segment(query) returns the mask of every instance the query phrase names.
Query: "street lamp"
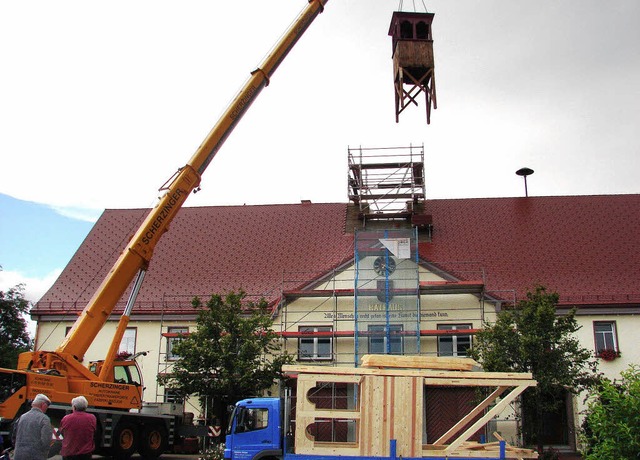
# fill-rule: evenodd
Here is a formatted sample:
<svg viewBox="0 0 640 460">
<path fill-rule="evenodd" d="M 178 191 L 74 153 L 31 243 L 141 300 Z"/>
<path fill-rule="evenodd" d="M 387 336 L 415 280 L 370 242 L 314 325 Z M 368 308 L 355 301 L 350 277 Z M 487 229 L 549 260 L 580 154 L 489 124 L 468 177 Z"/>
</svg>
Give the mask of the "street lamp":
<svg viewBox="0 0 640 460">
<path fill-rule="evenodd" d="M 527 167 L 524 167 L 516 171 L 516 174 L 523 177 L 524 178 L 525 190 L 525 196 L 528 197 L 527 182 L 527 176 L 528 176 L 534 173 L 534 170 L 531 169 Z"/>
</svg>

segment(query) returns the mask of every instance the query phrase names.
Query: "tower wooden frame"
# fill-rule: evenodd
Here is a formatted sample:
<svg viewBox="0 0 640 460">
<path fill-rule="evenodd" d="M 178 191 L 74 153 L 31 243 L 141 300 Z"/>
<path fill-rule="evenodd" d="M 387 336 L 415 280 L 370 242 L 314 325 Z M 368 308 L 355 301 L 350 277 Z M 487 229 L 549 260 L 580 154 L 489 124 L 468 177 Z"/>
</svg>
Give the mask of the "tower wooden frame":
<svg viewBox="0 0 640 460">
<path fill-rule="evenodd" d="M 400 113 L 412 104 L 418 105 L 417 97 L 423 92 L 425 96 L 427 125 L 430 123 L 431 109 L 437 109 L 432 29 L 433 13 L 393 12 L 389 33 L 392 38 L 393 58 L 393 66 L 396 122 L 398 122 Z"/>
</svg>

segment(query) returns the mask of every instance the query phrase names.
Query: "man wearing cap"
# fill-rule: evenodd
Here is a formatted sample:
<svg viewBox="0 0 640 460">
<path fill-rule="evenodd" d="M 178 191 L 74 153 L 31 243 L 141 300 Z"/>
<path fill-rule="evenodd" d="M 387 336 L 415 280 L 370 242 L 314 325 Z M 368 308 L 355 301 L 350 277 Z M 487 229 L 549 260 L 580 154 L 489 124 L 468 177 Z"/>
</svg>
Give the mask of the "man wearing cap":
<svg viewBox="0 0 640 460">
<path fill-rule="evenodd" d="M 51 402 L 47 396 L 43 394 L 37 394 L 31 405 L 31 410 L 22 415 L 15 423 L 13 432 L 14 452 L 13 460 L 46 460 L 52 440 L 52 436 L 53 432 L 49 417 L 45 414 Z"/>
</svg>

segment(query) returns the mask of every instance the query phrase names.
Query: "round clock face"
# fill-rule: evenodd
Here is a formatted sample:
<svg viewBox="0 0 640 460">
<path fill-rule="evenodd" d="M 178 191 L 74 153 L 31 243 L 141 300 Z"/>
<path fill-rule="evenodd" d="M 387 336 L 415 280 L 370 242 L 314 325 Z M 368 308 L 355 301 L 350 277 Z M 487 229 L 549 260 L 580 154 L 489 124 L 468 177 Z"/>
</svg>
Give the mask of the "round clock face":
<svg viewBox="0 0 640 460">
<path fill-rule="evenodd" d="M 380 256 L 375 259 L 373 266 L 375 272 L 379 275 L 392 274 L 396 268 L 396 264 L 395 260 L 391 257 Z"/>
</svg>

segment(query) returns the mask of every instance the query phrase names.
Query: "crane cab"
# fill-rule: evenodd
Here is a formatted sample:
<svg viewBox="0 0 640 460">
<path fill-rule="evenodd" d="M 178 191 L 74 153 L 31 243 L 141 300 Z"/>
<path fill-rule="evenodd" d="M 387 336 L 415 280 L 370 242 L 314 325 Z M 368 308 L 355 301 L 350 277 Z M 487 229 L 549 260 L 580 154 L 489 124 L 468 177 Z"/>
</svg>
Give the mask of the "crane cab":
<svg viewBox="0 0 640 460">
<path fill-rule="evenodd" d="M 115 361 L 111 372 L 107 376 L 106 381 L 116 383 L 142 386 L 142 379 L 140 370 L 136 361 L 134 360 L 119 360 Z M 101 361 L 95 361 L 90 363 L 89 370 L 96 375 L 100 374 L 104 361 L 100 360 Z"/>
</svg>

